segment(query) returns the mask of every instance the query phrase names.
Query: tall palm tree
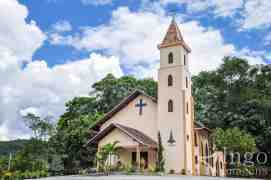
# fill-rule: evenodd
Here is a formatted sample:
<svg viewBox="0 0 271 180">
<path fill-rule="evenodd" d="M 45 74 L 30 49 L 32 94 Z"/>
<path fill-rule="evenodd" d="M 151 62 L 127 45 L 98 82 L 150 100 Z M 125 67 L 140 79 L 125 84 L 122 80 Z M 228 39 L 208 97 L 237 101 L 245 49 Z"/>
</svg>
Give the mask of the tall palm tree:
<svg viewBox="0 0 271 180">
<path fill-rule="evenodd" d="M 109 143 L 103 146 L 102 149 L 101 149 L 104 154 L 105 154 L 107 163 L 106 164 L 106 170 L 111 170 L 112 164 L 112 157 L 115 155 L 117 155 L 117 151 L 121 148 L 120 147 L 119 145 L 118 147 L 119 141 L 116 141 L 112 143 Z"/>
</svg>

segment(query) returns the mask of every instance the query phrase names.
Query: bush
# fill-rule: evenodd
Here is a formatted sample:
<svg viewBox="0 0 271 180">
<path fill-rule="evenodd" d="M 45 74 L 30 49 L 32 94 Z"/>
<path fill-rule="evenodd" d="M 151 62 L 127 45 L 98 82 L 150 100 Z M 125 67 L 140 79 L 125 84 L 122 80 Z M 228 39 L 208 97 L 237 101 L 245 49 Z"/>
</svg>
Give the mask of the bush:
<svg viewBox="0 0 271 180">
<path fill-rule="evenodd" d="M 125 168 L 125 172 L 128 174 L 130 174 L 134 172 L 135 172 L 135 168 L 133 167 L 131 163 L 129 164 L 127 164 Z"/>
<path fill-rule="evenodd" d="M 157 166 L 151 166 L 151 164 L 148 168 L 148 172 L 153 173 L 155 173 L 157 168 L 155 167 Z"/>
<path fill-rule="evenodd" d="M 88 174 L 88 170 L 86 169 L 80 169 L 79 172 L 80 175 L 87 175 Z"/>
</svg>

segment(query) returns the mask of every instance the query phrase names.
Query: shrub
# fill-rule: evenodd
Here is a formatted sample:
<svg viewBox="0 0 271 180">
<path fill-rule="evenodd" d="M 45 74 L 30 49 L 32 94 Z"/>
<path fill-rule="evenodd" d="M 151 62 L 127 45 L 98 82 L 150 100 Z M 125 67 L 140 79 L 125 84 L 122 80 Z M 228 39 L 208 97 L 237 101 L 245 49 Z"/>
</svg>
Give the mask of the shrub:
<svg viewBox="0 0 271 180">
<path fill-rule="evenodd" d="M 86 169 L 80 169 L 79 172 L 80 175 L 87 175 L 88 174 L 88 170 Z"/>
<path fill-rule="evenodd" d="M 130 174 L 134 172 L 135 172 L 135 168 L 133 167 L 131 163 L 130 163 L 128 164 L 127 164 L 125 168 L 125 172 L 128 174 Z"/>
<path fill-rule="evenodd" d="M 157 168 L 155 167 L 157 166 L 151 166 L 151 164 L 148 168 L 148 172 L 153 173 L 155 173 Z"/>
</svg>

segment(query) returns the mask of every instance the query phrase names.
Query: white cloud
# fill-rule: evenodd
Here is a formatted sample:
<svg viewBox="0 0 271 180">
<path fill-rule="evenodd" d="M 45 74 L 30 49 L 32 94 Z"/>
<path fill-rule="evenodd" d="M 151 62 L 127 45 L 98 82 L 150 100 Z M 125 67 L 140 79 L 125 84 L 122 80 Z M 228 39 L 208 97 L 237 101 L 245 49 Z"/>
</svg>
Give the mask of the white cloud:
<svg viewBox="0 0 271 180">
<path fill-rule="evenodd" d="M 23 134 L 29 135 L 21 120 L 21 116 L 29 112 L 41 115 L 41 116 L 52 115 L 56 118 L 64 112 L 66 102 L 76 96 L 87 96 L 90 90 L 91 85 L 105 76 L 106 74 L 111 73 L 118 77 L 122 76 L 122 71 L 120 68 L 119 59 L 113 56 L 109 57 L 104 56 L 94 53 L 92 53 L 89 58 L 79 60 L 61 65 L 57 65 L 52 67 L 48 67 L 46 61 L 35 61 L 28 63 L 24 69 L 17 68 L 17 71 L 9 75 L 9 79 L 13 81 L 3 80 L 0 89 L 0 114 L 1 120 L 0 127 L 4 127 L 9 133 L 4 136 L 8 138 L 13 138 Z"/>
<path fill-rule="evenodd" d="M 0 114 L 0 138 L 7 139 L 18 137 L 27 137 L 29 134 L 21 119 L 22 113 L 29 112 L 36 112 L 43 116 L 50 114 L 57 118 L 64 110 L 64 103 L 68 100 L 75 96 L 87 95 L 90 90 L 91 84 L 102 78 L 108 73 L 112 73 L 118 77 L 122 75 L 121 65 L 130 70 L 139 77 L 144 77 L 149 76 L 153 77 L 157 76 L 157 71 L 159 59 L 159 52 L 156 46 L 162 39 L 170 22 L 170 18 L 164 15 L 163 11 L 156 13 L 143 11 L 137 12 L 132 12 L 127 8 L 120 8 L 114 11 L 111 19 L 109 23 L 95 27 L 85 27 L 82 32 L 71 36 L 63 36 L 56 32 L 50 35 L 51 43 L 73 46 L 80 50 L 84 49 L 92 53 L 90 57 L 59 65 L 48 67 L 47 63 L 43 60 L 31 61 L 33 53 L 41 46 L 46 37 L 44 34 L 34 22 L 28 23 L 25 20 L 28 14 L 27 9 L 15 0 L 9 0 L 5 1 L 0 1 Z M 219 30 L 204 27 L 197 21 L 191 21 L 187 22 L 183 22 L 180 26 L 182 32 L 185 39 L 192 49 L 192 53 L 190 59 L 190 66 L 194 74 L 202 70 L 208 70 L 216 68 L 221 62 L 223 56 L 235 54 L 236 51 L 233 45 L 225 43 Z M 102 55 L 91 52 L 94 50 L 105 50 L 108 55 Z M 261 55 L 254 52 L 253 59 L 260 62 Z M 250 55 L 249 50 L 243 50 L 242 55 Z M 28 61 L 23 69 L 21 65 L 23 60 Z"/>
<path fill-rule="evenodd" d="M 243 5 L 244 1 L 245 0 L 189 0 L 191 1 L 183 0 L 160 0 L 163 5 L 171 4 L 175 3 L 174 4 L 184 5 L 183 4 L 187 5 L 187 8 L 189 12 L 201 12 L 205 11 L 209 8 L 213 9 L 213 13 L 217 16 L 223 16 L 221 17 L 231 16 L 235 14 L 237 10 L 241 9 Z"/>
<path fill-rule="evenodd" d="M 157 46 L 163 38 L 170 23 L 170 17 L 165 16 L 163 13 L 161 14 L 143 11 L 139 12 L 132 12 L 127 8 L 119 8 L 113 12 L 112 18 L 109 24 L 96 27 L 86 27 L 80 35 L 70 36 L 62 36 L 58 35 L 57 41 L 53 41 L 57 44 L 70 45 L 78 49 L 84 49 L 90 51 L 103 49 L 109 54 L 120 57 L 122 66 L 123 65 L 135 74 L 141 74 L 140 77 L 144 76 L 142 72 L 147 72 L 156 65 L 159 59 L 159 53 Z M 235 53 L 234 45 L 225 43 L 219 30 L 202 27 L 198 21 L 188 21 L 190 22 L 185 22 L 180 25 L 181 30 L 185 39 L 192 49 L 191 60 L 191 68 L 193 73 L 197 73 L 202 70 L 207 70 L 216 68 L 220 64 L 223 57 L 227 55 L 231 55 Z"/>
<path fill-rule="evenodd" d="M 30 60 L 32 56 L 33 52 L 34 52 L 41 46 L 43 41 L 46 37 L 38 27 L 34 21 L 30 21 L 30 23 L 26 23 L 25 20 L 28 14 L 26 7 L 18 3 L 17 0 L 2 0 L 0 3 L 0 50 L 1 54 L 6 54 L 8 53 L 13 56 L 14 55 L 21 60 Z"/>
<path fill-rule="evenodd" d="M 199 12 L 205 14 L 211 12 L 217 17 L 226 17 L 224 18 L 232 17 L 234 22 L 238 24 L 238 28 L 241 30 L 260 29 L 267 28 L 271 26 L 271 5 L 270 0 L 189 0 L 191 1 L 183 0 L 160 0 L 161 4 L 164 5 L 173 4 L 186 5 L 188 12 L 192 13 Z"/>
<path fill-rule="evenodd" d="M 244 10 L 242 13 L 243 19 L 239 21 L 243 29 L 254 29 L 252 28 L 259 29 L 269 27 L 271 26 L 271 5 L 270 0 L 247 0 L 245 5 Z"/>
<path fill-rule="evenodd" d="M 121 76 L 122 72 L 118 58 L 113 56 L 102 56 L 93 52 L 88 58 L 49 67 L 45 61 L 41 60 L 32 61 L 32 55 L 43 43 L 46 38 L 44 34 L 34 22 L 27 23 L 25 20 L 27 18 L 28 12 L 26 8 L 15 0 L 0 1 L 0 140 L 4 140 L 16 138 L 25 138 L 30 136 L 29 131 L 23 123 L 21 115 L 27 112 L 34 112 L 40 114 L 41 116 L 52 115 L 56 118 L 63 113 L 65 108 L 64 103 L 75 96 L 87 95 L 90 90 L 91 84 L 104 77 L 107 73 L 111 73 L 117 76 Z M 25 66 L 21 66 L 23 61 L 26 61 Z"/>
<path fill-rule="evenodd" d="M 52 31 L 55 32 L 61 33 L 62 32 L 67 32 L 72 31 L 72 26 L 69 21 L 63 20 L 64 21 L 60 21 L 56 23 L 53 25 L 52 26 Z"/>
<path fill-rule="evenodd" d="M 247 48 L 244 48 L 239 51 L 235 53 L 235 55 L 241 58 L 243 58 L 247 60 L 248 60 L 249 63 L 253 65 L 258 64 L 265 64 L 264 59 L 263 61 L 263 56 L 267 55 L 265 51 L 254 51 Z"/>
<path fill-rule="evenodd" d="M 20 114 L 21 116 L 25 116 L 31 113 L 32 114 L 37 115 L 35 116 L 40 116 L 41 115 L 39 111 L 40 111 L 38 108 L 34 107 L 30 107 L 20 110 Z"/>
<path fill-rule="evenodd" d="M 81 0 L 81 2 L 85 5 L 97 5 L 95 6 L 100 5 L 105 5 L 113 3 L 112 2 L 112 0 Z"/>
</svg>

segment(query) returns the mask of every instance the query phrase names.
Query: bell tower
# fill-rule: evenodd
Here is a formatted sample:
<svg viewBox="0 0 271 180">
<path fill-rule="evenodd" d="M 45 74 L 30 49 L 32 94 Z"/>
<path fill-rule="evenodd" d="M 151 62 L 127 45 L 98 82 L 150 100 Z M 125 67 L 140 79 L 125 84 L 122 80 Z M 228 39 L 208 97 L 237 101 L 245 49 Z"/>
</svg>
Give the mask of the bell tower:
<svg viewBox="0 0 271 180">
<path fill-rule="evenodd" d="M 174 18 L 173 18 L 166 34 L 161 44 L 157 45 L 160 52 L 160 68 L 158 74 L 158 130 L 160 131 L 164 150 L 165 166 L 166 172 L 193 174 L 193 140 L 192 136 L 193 130 L 193 109 L 192 107 L 193 101 L 191 93 L 191 76 L 189 70 L 189 54 L 191 51 L 190 47 L 185 43 L 180 30 Z"/>
</svg>

